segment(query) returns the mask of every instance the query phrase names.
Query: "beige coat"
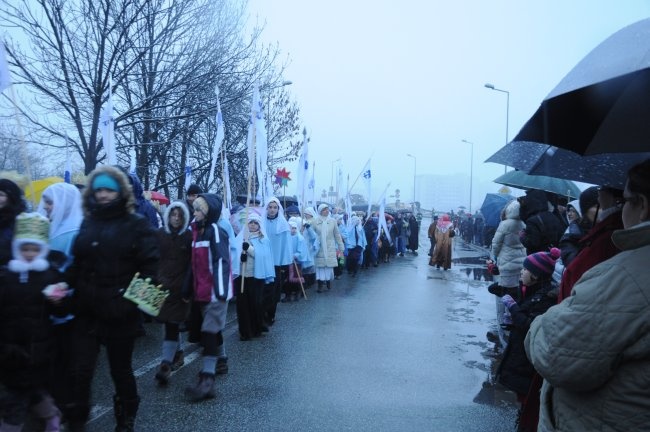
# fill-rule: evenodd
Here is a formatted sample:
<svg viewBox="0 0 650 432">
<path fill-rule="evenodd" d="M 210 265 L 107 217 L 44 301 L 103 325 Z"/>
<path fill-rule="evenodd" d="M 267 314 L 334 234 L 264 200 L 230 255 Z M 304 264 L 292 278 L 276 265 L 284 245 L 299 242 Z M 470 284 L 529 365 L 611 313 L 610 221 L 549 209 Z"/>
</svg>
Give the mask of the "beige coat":
<svg viewBox="0 0 650 432">
<path fill-rule="evenodd" d="M 533 321 L 525 341 L 527 354 L 535 368 L 544 379 L 540 400 L 540 416 L 539 431 L 629 431 L 650 430 L 650 264 L 650 221 L 628 229 L 614 232 L 612 239 L 622 252 L 587 271 L 573 288 L 572 295 Z"/>
<path fill-rule="evenodd" d="M 312 219 L 312 226 L 320 242 L 320 247 L 315 257 L 315 267 L 331 267 L 333 268 L 338 266 L 338 262 L 336 254 L 337 248 L 342 251 L 344 250 L 344 244 L 337 225 L 337 221 L 330 217 L 324 218 L 319 216 Z"/>
</svg>

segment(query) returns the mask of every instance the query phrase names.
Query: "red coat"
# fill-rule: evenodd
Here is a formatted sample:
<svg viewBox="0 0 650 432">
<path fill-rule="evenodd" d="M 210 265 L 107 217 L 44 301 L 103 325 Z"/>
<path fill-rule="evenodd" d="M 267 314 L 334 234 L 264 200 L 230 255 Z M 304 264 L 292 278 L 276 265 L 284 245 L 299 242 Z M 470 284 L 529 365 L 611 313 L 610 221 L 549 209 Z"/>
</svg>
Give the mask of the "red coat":
<svg viewBox="0 0 650 432">
<path fill-rule="evenodd" d="M 623 225 L 621 216 L 621 212 L 615 212 L 596 224 L 592 228 L 580 241 L 579 245 L 581 249 L 579 253 L 564 271 L 558 295 L 558 303 L 571 295 L 572 288 L 587 270 L 621 252 L 613 243 L 611 239 L 612 233 L 616 230 L 623 229 Z"/>
</svg>

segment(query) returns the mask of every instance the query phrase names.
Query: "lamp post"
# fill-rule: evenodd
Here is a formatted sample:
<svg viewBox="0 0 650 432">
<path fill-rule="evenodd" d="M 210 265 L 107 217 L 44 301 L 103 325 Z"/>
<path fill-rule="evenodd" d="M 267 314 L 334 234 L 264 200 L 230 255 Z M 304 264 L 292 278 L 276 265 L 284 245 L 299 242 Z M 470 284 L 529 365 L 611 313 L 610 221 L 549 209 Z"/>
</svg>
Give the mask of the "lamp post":
<svg viewBox="0 0 650 432">
<path fill-rule="evenodd" d="M 509 140 L 508 136 L 509 122 L 509 91 L 497 88 L 492 84 L 487 82 L 484 86 L 489 89 L 496 91 L 501 92 L 506 94 L 506 136 L 505 144 L 507 145 Z M 504 166 L 504 173 L 507 172 L 507 166 L 508 165 Z"/>
<path fill-rule="evenodd" d="M 337 162 L 341 161 L 341 158 L 338 158 L 338 159 L 331 161 L 331 178 L 330 187 L 330 191 L 334 196 L 334 164 Z M 333 204 L 336 205 L 336 203 Z"/>
<path fill-rule="evenodd" d="M 413 175 L 414 177 L 413 184 L 413 202 L 412 207 L 413 213 L 415 216 L 416 205 L 415 207 L 416 196 L 415 198 L 416 182 L 416 159 L 415 155 L 407 154 L 407 156 L 413 158 L 414 164 L 414 171 Z"/>
<path fill-rule="evenodd" d="M 472 203 L 473 181 L 473 149 L 474 143 L 463 139 L 462 142 L 469 144 L 470 144 L 471 148 L 470 159 L 470 188 L 469 207 L 469 212 L 471 216 L 472 214 Z"/>
</svg>

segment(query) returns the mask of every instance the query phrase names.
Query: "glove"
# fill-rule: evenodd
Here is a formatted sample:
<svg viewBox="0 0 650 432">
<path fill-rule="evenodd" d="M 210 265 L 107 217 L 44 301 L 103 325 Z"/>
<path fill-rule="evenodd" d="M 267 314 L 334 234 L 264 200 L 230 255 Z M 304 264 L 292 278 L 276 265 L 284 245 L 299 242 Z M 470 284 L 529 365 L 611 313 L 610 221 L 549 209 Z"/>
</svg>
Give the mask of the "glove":
<svg viewBox="0 0 650 432">
<path fill-rule="evenodd" d="M 308 229 L 310 226 L 310 224 L 308 223 L 306 223 L 303 225 L 305 229 Z"/>
<path fill-rule="evenodd" d="M 241 262 L 247 262 L 247 253 L 243 252 L 240 257 Z"/>
<path fill-rule="evenodd" d="M 506 306 L 506 308 L 510 309 L 512 306 L 517 304 L 515 300 L 508 294 L 506 294 L 501 298 L 501 302 Z"/>
<path fill-rule="evenodd" d="M 242 245 L 243 250 L 246 251 L 247 251 L 250 245 L 248 242 L 244 241 Z"/>
</svg>

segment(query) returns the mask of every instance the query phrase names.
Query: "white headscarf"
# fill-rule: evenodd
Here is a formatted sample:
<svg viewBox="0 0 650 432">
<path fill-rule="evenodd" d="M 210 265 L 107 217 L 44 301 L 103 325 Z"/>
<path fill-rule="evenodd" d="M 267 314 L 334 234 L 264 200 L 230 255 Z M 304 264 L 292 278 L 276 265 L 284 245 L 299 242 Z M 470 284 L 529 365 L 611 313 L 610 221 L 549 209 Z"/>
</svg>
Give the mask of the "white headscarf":
<svg viewBox="0 0 650 432">
<path fill-rule="evenodd" d="M 55 183 L 46 188 L 43 193 L 37 211 L 44 216 L 48 217 L 44 207 L 46 198 L 54 204 L 49 218 L 50 222 L 50 239 L 54 239 L 60 235 L 73 231 L 77 231 L 81 224 L 83 218 L 82 199 L 81 194 L 77 187 L 68 183 Z"/>
<path fill-rule="evenodd" d="M 304 214 L 306 215 L 310 215 L 312 218 L 317 216 L 316 212 L 313 207 L 308 207 L 304 209 Z"/>
<path fill-rule="evenodd" d="M 265 207 L 265 217 L 266 215 L 266 209 L 271 202 L 277 203 L 278 208 L 277 221 L 277 228 L 276 233 L 278 233 L 286 231 L 290 231 L 290 227 L 286 219 L 283 208 L 278 198 L 272 196 L 267 203 L 267 207 Z"/>
</svg>

